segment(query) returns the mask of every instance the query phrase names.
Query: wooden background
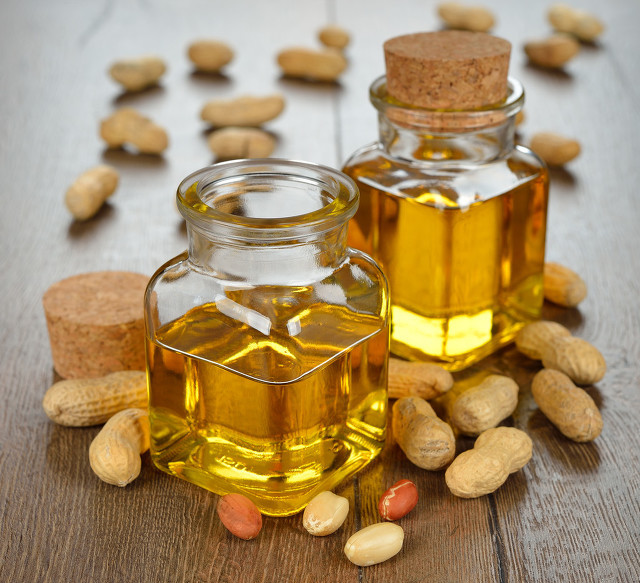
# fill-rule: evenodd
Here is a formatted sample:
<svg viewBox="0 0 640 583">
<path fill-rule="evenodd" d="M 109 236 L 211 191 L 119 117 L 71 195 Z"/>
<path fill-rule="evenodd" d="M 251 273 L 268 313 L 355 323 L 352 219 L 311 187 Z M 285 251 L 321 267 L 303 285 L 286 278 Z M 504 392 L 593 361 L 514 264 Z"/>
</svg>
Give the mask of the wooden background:
<svg viewBox="0 0 640 583">
<path fill-rule="evenodd" d="M 537 409 L 530 395 L 530 381 L 537 368 L 509 347 L 477 368 L 512 375 L 522 387 L 519 409 L 508 422 L 528 432 L 534 443 L 533 461 L 494 494 L 470 501 L 451 496 L 441 474 L 415 469 L 391 443 L 379 460 L 341 489 L 353 504 L 350 516 L 338 534 L 322 539 L 311 538 L 303 529 L 300 515 L 284 519 L 266 518 L 259 538 L 248 543 L 231 537 L 215 516 L 217 496 L 155 470 L 145 455 L 141 477 L 124 490 L 99 482 L 89 467 L 86 450 L 99 428 L 75 429 L 54 426 L 42 412 L 41 397 L 55 379 L 41 303 L 43 292 L 54 282 L 77 273 L 109 269 L 148 273 L 184 249 L 187 241 L 172 197 L 181 178 L 212 161 L 198 113 L 206 99 L 281 91 L 288 101 L 284 115 L 267 126 L 279 137 L 275 155 L 338 166 L 357 147 L 376 138 L 376 114 L 367 97 L 368 84 L 383 71 L 382 42 L 395 35 L 439 28 L 434 2 L 414 0 L 207 1 L 133 0 L 3 0 L 0 6 L 0 233 L 2 244 L 0 290 L 0 580 L 11 582 L 368 582 L 636 582 L 640 580 L 640 225 L 640 89 L 640 3 L 633 0 L 582 0 L 579 5 L 600 15 L 608 27 L 601 41 L 584 49 L 562 72 L 546 72 L 528 66 L 521 47 L 524 40 L 550 32 L 544 14 L 550 2 L 486 0 L 499 18 L 494 32 L 513 42 L 512 72 L 527 88 L 527 119 L 520 133 L 524 142 L 537 130 L 553 130 L 580 139 L 584 153 L 564 170 L 552 172 L 547 258 L 568 264 L 584 276 L 590 293 L 578 311 L 547 307 L 547 314 L 600 348 L 610 367 L 603 381 L 588 389 L 602 410 L 605 431 L 594 443 L 577 445 L 562 437 Z M 415 480 L 421 495 L 417 508 L 401 522 L 407 537 L 402 553 L 386 563 L 363 569 L 348 563 L 341 550 L 353 531 L 377 521 L 376 504 L 383 491 L 401 477 Z M 338 85 L 315 85 L 282 79 L 274 60 L 279 49 L 296 44 L 316 46 L 315 31 L 333 19 L 353 32 L 349 68 Z M 122 105 L 135 106 L 169 130 L 172 145 L 162 158 L 105 150 L 97 135 L 99 120 Z M 120 188 L 96 218 L 84 223 L 73 223 L 62 202 L 66 188 L 80 172 L 103 161 L 121 171 Z M 113 59 L 155 52 L 167 60 L 170 68 L 161 85 L 138 95 L 124 95 L 105 73 Z M 237 55 L 222 77 L 194 74 L 184 54 L 190 40 L 210 36 L 230 42 Z M 460 440 L 460 449 L 471 446 L 471 440 Z"/>
</svg>

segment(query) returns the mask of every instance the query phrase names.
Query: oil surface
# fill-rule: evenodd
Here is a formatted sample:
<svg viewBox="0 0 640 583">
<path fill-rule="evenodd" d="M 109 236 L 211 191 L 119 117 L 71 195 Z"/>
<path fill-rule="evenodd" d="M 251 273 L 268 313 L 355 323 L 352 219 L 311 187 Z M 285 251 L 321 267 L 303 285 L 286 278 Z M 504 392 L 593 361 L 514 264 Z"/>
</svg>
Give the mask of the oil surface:
<svg viewBox="0 0 640 583">
<path fill-rule="evenodd" d="M 385 159 L 372 152 L 343 169 L 356 181 L 361 193 L 360 207 L 349 227 L 349 244 L 372 255 L 382 267 L 389 280 L 392 311 L 392 353 L 413 360 L 434 360 L 451 370 L 460 370 L 483 358 L 511 340 L 524 324 L 539 317 L 543 300 L 542 279 L 545 242 L 547 198 L 546 172 L 520 161 L 505 163 L 499 169 L 485 171 L 477 176 L 477 190 L 470 196 L 469 175 L 452 173 L 444 180 L 429 182 L 416 171 L 395 168 Z M 500 192 L 498 184 L 506 182 L 512 186 Z"/>
<path fill-rule="evenodd" d="M 380 326 L 380 318 L 358 314 L 344 307 L 314 304 L 291 319 L 290 307 L 272 301 L 268 320 L 257 311 L 243 308 L 248 315 L 241 324 L 228 304 L 242 305 L 240 296 L 196 307 L 182 317 L 157 329 L 154 339 L 147 338 L 152 436 L 151 455 L 157 467 L 220 494 L 239 492 L 251 498 L 266 515 L 286 515 L 296 513 L 319 491 L 333 488 L 376 456 L 384 444 L 386 420 L 386 354 L 388 346 L 388 328 Z"/>
</svg>

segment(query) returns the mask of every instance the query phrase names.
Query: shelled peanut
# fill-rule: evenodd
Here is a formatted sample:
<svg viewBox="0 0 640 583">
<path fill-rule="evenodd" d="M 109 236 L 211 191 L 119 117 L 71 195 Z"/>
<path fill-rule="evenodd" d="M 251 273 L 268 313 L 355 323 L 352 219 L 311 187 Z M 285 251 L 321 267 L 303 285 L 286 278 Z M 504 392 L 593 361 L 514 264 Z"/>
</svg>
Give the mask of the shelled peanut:
<svg viewBox="0 0 640 583">
<path fill-rule="evenodd" d="M 150 430 L 147 409 L 131 408 L 119 412 L 110 418 L 92 442 L 89 449 L 89 459 L 91 467 L 96 475 L 102 480 L 110 484 L 124 487 L 138 477 L 141 470 L 141 459 L 140 455 L 150 448 Z"/>
<path fill-rule="evenodd" d="M 530 148 L 551 167 L 560 167 L 574 159 L 580 154 L 581 148 L 580 144 L 577 140 L 569 138 L 553 132 L 537 132 L 532 137 L 530 141 Z"/>
<path fill-rule="evenodd" d="M 344 548 L 344 553 L 351 562 L 359 566 L 369 566 L 383 562 L 395 556 L 402 548 L 404 537 L 404 531 L 399 525 L 389 522 L 372 524 L 358 531 L 348 539 Z"/>
<path fill-rule="evenodd" d="M 104 203 L 116 190 L 119 180 L 119 174 L 115 168 L 105 165 L 99 165 L 88 170 L 77 177 L 65 194 L 65 205 L 76 220 L 86 220 L 94 216 L 100 209 Z"/>
<path fill-rule="evenodd" d="M 550 23 L 556 31 L 571 34 L 582 41 L 591 42 L 595 40 L 601 35 L 604 30 L 604 25 L 601 20 L 594 15 L 585 11 L 576 9 L 566 4 L 559 3 L 551 6 L 548 11 L 547 15 Z"/>
<path fill-rule="evenodd" d="M 454 383 L 454 379 L 450 372 L 433 363 L 410 362 L 393 357 L 389 357 L 389 379 L 388 384 L 389 398 L 394 399 L 411 396 L 416 396 L 427 400 L 435 398 L 445 393 L 451 389 Z"/>
<path fill-rule="evenodd" d="M 257 128 L 237 127 L 228 127 L 212 132 L 208 138 L 208 146 L 218 159 L 223 160 L 242 158 L 262 158 L 269 157 L 275 148 L 276 142 L 274 137 L 265 131 Z"/>
<path fill-rule="evenodd" d="M 220 519 L 229 532 L 241 539 L 248 540 L 255 538 L 259 533 L 262 527 L 262 516 L 255 504 L 250 499 L 243 495 L 238 493 L 232 493 L 221 497 L 217 506 L 217 512 Z"/>
<path fill-rule="evenodd" d="M 439 4 L 437 8 L 438 14 L 445 24 L 450 28 L 473 31 L 474 32 L 487 32 L 494 26 L 495 22 L 494 16 L 490 10 L 483 6 L 478 6 L 466 5 L 456 2 L 445 2 Z"/>
<path fill-rule="evenodd" d="M 213 39 L 202 39 L 192 42 L 188 47 L 187 53 L 189 59 L 193 64 L 197 70 L 209 73 L 218 73 L 222 68 L 233 60 L 234 53 L 231 47 L 227 44 L 221 41 Z"/>
<path fill-rule="evenodd" d="M 48 417 L 55 422 L 62 425 L 78 427 L 95 425 L 104 423 L 121 410 L 132 408 L 142 408 L 147 406 L 147 395 L 146 374 L 141 371 L 121 371 L 109 374 L 103 377 L 96 378 L 65 380 L 53 384 L 46 392 L 43 401 L 43 407 Z"/>
<path fill-rule="evenodd" d="M 140 153 L 149 154 L 161 154 L 168 146 L 168 136 L 164 129 L 132 108 L 122 108 L 101 122 L 100 135 L 110 148 L 118 148 L 128 144 L 133 145 Z"/>
<path fill-rule="evenodd" d="M 156 56 L 144 56 L 142 57 L 125 59 L 117 61 L 110 66 L 109 73 L 112 78 L 128 91 L 140 91 L 150 86 L 155 85 L 166 71 L 166 64 L 162 59 Z"/>
<path fill-rule="evenodd" d="M 579 43 L 572 37 L 567 35 L 558 33 L 542 39 L 531 40 L 525 43 L 524 50 L 531 63 L 541 67 L 550 68 L 561 68 L 579 53 L 580 47 Z"/>
<path fill-rule="evenodd" d="M 543 281 L 544 295 L 547 300 L 565 307 L 576 307 L 587 295 L 587 288 L 585 283 L 581 277 L 575 272 L 567 267 L 554 262 L 547 262 L 544 264 Z"/>
<path fill-rule="evenodd" d="M 323 491 L 314 497 L 309 503 L 305 509 L 303 515 L 303 526 L 309 533 L 315 536 L 325 536 L 333 533 L 341 527 L 347 517 L 349 510 L 349 503 L 348 499 L 337 495 L 329 491 Z"/>
<path fill-rule="evenodd" d="M 319 30 L 318 35 L 318 40 L 326 47 L 342 50 L 346 48 L 350 41 L 350 35 L 347 30 L 337 25 L 334 24 L 328 25 Z"/>
<path fill-rule="evenodd" d="M 462 434 L 475 436 L 490 428 L 496 427 L 500 422 L 510 416 L 517 408 L 519 387 L 515 381 L 508 377 L 499 375 L 490 375 L 478 385 L 465 391 L 455 400 L 452 410 L 451 420 L 454 425 Z"/>
<path fill-rule="evenodd" d="M 600 435 L 603 425 L 602 417 L 592 398 L 582 389 L 574 385 L 570 378 L 560 371 L 544 369 L 536 374 L 532 382 L 532 393 L 536 403 L 544 415 L 560 430 L 562 434 L 576 442 L 590 442 Z"/>
<path fill-rule="evenodd" d="M 332 82 L 337 80 L 347 66 L 347 61 L 342 54 L 334 49 L 322 49 L 318 50 L 304 47 L 292 47 L 281 51 L 277 56 L 277 62 L 285 76 L 304 79 L 312 81 Z"/>
<path fill-rule="evenodd" d="M 214 126 L 219 127 L 235 126 L 246 127 L 256 127 L 279 116 L 285 107 L 285 99 L 280 93 L 266 96 L 256 96 L 248 95 L 229 100 L 213 100 L 206 103 L 201 112 L 201 119 Z"/>
<path fill-rule="evenodd" d="M 402 479 L 389 488 L 382 496 L 378 504 L 378 511 L 383 520 L 392 521 L 398 520 L 408 514 L 416 505 L 418 501 L 418 491 L 416 485 L 408 479 Z"/>
<path fill-rule="evenodd" d="M 507 427 L 496 427 L 485 431 L 478 436 L 473 448 L 462 453 L 455 458 L 445 473 L 445 480 L 449 488 L 454 495 L 465 498 L 474 498 L 494 492 L 505 482 L 509 475 L 521 469 L 530 460 L 532 453 L 532 441 L 526 433 L 515 428 Z"/>
<path fill-rule="evenodd" d="M 406 397 L 398 400 L 393 404 L 392 424 L 394 438 L 409 460 L 419 467 L 429 470 L 439 470 L 446 466 L 453 458 L 455 454 L 455 438 L 449 425 L 437 417 L 431 405 L 426 401 L 417 397 Z"/>
</svg>

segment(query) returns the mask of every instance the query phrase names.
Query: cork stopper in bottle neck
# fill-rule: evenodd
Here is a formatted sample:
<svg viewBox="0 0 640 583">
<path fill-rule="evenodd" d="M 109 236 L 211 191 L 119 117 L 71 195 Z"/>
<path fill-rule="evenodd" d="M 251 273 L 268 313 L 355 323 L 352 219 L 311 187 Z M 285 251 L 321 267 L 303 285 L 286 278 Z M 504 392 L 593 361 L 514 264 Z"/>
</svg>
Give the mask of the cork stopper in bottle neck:
<svg viewBox="0 0 640 583">
<path fill-rule="evenodd" d="M 384 45 L 386 68 L 387 90 L 390 96 L 403 103 L 414 106 L 431 109 L 464 110 L 475 109 L 499 103 L 506 98 L 508 89 L 507 81 L 511 44 L 506 40 L 483 33 L 447 30 L 443 31 L 405 35 L 389 39 Z"/>
</svg>

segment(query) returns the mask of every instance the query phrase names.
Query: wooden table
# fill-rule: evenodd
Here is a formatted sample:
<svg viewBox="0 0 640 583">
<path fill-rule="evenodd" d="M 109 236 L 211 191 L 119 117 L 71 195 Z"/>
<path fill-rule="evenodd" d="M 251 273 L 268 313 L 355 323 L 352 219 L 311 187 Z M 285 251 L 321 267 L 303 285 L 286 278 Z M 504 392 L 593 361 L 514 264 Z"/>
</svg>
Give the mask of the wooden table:
<svg viewBox="0 0 640 583">
<path fill-rule="evenodd" d="M 100 482 L 88 466 L 87 449 L 98 428 L 72 429 L 50 423 L 41 407 L 42 396 L 55 378 L 41 303 L 43 292 L 54 282 L 77 273 L 109 269 L 150 273 L 185 248 L 186 240 L 173 198 L 178 182 L 189 173 L 212 162 L 199 112 L 206 99 L 249 93 L 283 92 L 288 102 L 285 113 L 267 127 L 279 137 L 275 155 L 338 166 L 354 148 L 377 138 L 376 113 L 368 102 L 367 87 L 383 71 L 382 42 L 395 35 L 439 28 L 434 2 L 372 0 L 291 2 L 286 0 L 87 2 L 80 1 L 6 0 L 0 8 L 0 152 L 3 211 L 0 216 L 2 244 L 0 379 L 0 580 L 11 582 L 331 582 L 640 581 L 640 541 L 640 226 L 640 107 L 640 3 L 624 0 L 579 2 L 603 18 L 608 28 L 600 43 L 587 47 L 560 73 L 528 67 L 521 47 L 525 39 L 548 34 L 547 2 L 486 1 L 499 17 L 494 32 L 513 42 L 512 72 L 527 88 L 526 121 L 520 132 L 524 142 L 538 130 L 553 130 L 580 139 L 584 153 L 564 170 L 552 172 L 547 258 L 572 266 L 589 284 L 589 296 L 579 309 L 546 308 L 546 313 L 601 349 L 609 366 L 604 380 L 588 390 L 603 412 L 604 432 L 593 444 L 575 444 L 564 438 L 538 410 L 530 394 L 530 381 L 538 367 L 508 347 L 476 368 L 512 375 L 521 387 L 520 405 L 509 423 L 528 432 L 534 442 L 533 460 L 494 494 L 469 501 L 450 495 L 441 472 L 431 473 L 413 467 L 394 444 L 389 444 L 379 459 L 341 489 L 353 508 L 343 528 L 333 536 L 315 540 L 303 530 L 300 515 L 284 519 L 266 518 L 259 538 L 248 543 L 237 539 L 224 530 L 215 513 L 218 496 L 157 471 L 145 455 L 141 477 L 123 490 Z M 415 481 L 422 496 L 416 509 L 400 522 L 407 535 L 402 553 L 385 563 L 365 569 L 350 564 L 341 551 L 353 531 L 377 521 L 376 503 L 383 490 L 402 477 Z M 316 30 L 333 19 L 353 32 L 349 68 L 338 85 L 316 85 L 282 79 L 274 59 L 279 49 L 296 44 L 316 46 Z M 137 156 L 120 151 L 106 151 L 97 134 L 98 121 L 120 106 L 135 106 L 168 129 L 172 145 L 163 157 Z M 102 161 L 114 165 L 121 172 L 121 188 L 95 218 L 83 223 L 72 221 L 62 202 L 67 185 L 82 171 Z M 115 58 L 158 52 L 170 65 L 162 85 L 138 95 L 123 95 L 105 72 Z M 190 40 L 211 35 L 235 47 L 237 57 L 222 76 L 194 74 L 184 54 Z M 471 447 L 471 439 L 459 439 L 459 449 Z"/>
</svg>

